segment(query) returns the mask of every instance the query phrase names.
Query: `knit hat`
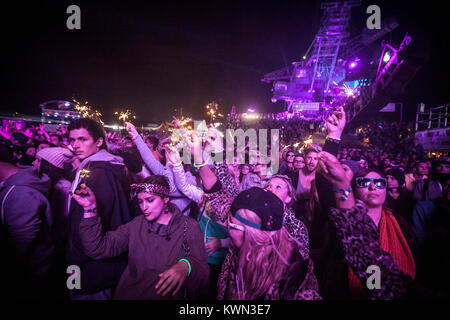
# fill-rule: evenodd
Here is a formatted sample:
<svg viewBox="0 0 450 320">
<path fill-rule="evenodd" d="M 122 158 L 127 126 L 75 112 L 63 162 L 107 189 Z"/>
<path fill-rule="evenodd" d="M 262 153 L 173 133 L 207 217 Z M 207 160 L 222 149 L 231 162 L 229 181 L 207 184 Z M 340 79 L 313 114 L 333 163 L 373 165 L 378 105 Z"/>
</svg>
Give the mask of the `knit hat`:
<svg viewBox="0 0 450 320">
<path fill-rule="evenodd" d="M 393 176 L 398 182 L 399 186 L 403 186 L 405 182 L 405 176 L 402 170 L 401 170 L 397 168 L 390 168 L 385 174 L 386 176 L 389 175 Z"/>
<path fill-rule="evenodd" d="M 69 150 L 65 148 L 57 147 L 51 147 L 49 148 L 44 148 L 37 152 L 36 157 L 39 157 L 47 161 L 51 164 L 58 168 L 64 169 L 64 165 L 73 157 L 73 153 Z"/>
<path fill-rule="evenodd" d="M 361 170 L 361 167 L 359 163 L 353 160 L 345 160 L 340 162 L 342 163 L 340 164 L 344 164 L 346 165 L 350 168 L 354 175 L 359 171 Z"/>
<path fill-rule="evenodd" d="M 245 224 L 258 229 L 268 231 L 275 231 L 281 229 L 283 224 L 283 217 L 284 213 L 283 202 L 273 193 L 257 187 L 253 187 L 238 194 L 238 195 L 234 200 L 231 207 L 231 212 L 234 217 Z M 261 225 L 259 225 L 239 216 L 235 213 L 240 209 L 247 209 L 256 213 L 261 218 Z"/>
</svg>

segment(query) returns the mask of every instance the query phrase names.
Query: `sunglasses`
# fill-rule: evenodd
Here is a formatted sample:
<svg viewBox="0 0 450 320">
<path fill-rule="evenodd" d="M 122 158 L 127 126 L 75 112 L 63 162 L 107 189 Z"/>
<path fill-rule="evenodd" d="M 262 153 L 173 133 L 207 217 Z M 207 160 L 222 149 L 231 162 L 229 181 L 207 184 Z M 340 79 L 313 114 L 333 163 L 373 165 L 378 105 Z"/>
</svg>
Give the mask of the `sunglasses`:
<svg viewBox="0 0 450 320">
<path fill-rule="evenodd" d="M 369 187 L 371 183 L 373 183 L 377 189 L 385 189 L 387 186 L 387 179 L 385 178 L 371 178 L 361 177 L 357 177 L 356 180 L 356 186 L 360 188 L 367 188 Z"/>
</svg>

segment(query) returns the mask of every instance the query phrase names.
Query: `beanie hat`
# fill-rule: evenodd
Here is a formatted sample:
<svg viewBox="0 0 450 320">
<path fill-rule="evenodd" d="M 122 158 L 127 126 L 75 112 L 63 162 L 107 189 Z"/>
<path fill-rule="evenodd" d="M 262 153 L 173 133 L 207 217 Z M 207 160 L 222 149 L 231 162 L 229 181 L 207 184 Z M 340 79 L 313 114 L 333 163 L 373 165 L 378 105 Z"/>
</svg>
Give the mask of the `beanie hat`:
<svg viewBox="0 0 450 320">
<path fill-rule="evenodd" d="M 231 207 L 231 213 L 236 219 L 247 225 L 261 230 L 270 231 L 274 231 L 282 229 L 284 212 L 283 202 L 273 193 L 257 187 L 253 187 L 238 194 L 238 195 L 234 200 Z M 240 216 L 236 212 L 240 209 L 247 209 L 256 213 L 262 221 L 260 225 L 250 221 Z"/>
<path fill-rule="evenodd" d="M 350 168 L 354 175 L 359 171 L 361 170 L 361 167 L 359 163 L 353 160 L 343 160 L 345 161 L 341 161 L 341 163 L 346 165 Z"/>
<path fill-rule="evenodd" d="M 403 186 L 405 182 L 405 176 L 402 170 L 401 170 L 397 168 L 390 168 L 385 174 L 386 176 L 389 175 L 393 176 L 398 182 L 399 186 Z"/>
<path fill-rule="evenodd" d="M 47 161 L 54 166 L 58 168 L 64 169 L 64 165 L 73 157 L 73 153 L 69 150 L 65 148 L 57 147 L 49 147 L 51 148 L 46 148 L 41 150 L 37 152 L 36 157 L 40 157 L 45 160 Z"/>
</svg>

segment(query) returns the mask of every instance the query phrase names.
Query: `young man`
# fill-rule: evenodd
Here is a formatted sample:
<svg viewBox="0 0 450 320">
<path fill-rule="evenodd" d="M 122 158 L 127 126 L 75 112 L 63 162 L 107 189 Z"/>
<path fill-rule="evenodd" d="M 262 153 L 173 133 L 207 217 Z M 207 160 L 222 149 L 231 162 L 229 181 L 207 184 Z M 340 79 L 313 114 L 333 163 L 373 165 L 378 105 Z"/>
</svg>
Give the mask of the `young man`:
<svg viewBox="0 0 450 320">
<path fill-rule="evenodd" d="M 75 155 L 80 161 L 71 189 L 73 193 L 82 184 L 86 184 L 94 193 L 96 197 L 98 214 L 102 221 L 105 231 L 114 230 L 118 227 L 130 221 L 132 217 L 129 207 L 129 186 L 126 181 L 126 173 L 122 158 L 110 154 L 106 149 L 105 133 L 102 126 L 96 121 L 89 119 L 74 120 L 68 127 L 69 141 Z M 80 269 L 81 289 L 73 289 L 70 296 L 75 300 L 87 300 L 110 299 L 112 290 L 117 284 L 123 271 L 127 264 L 127 260 L 125 255 L 110 259 L 92 260 L 86 255 L 80 239 L 79 226 L 84 213 L 83 208 L 72 199 L 70 202 L 68 243 L 67 248 L 67 259 L 68 265 L 77 265 Z"/>
<path fill-rule="evenodd" d="M 412 192 L 414 191 L 416 183 L 419 180 L 423 180 L 428 178 L 429 171 L 426 162 L 421 160 L 417 162 L 416 163 L 412 172 L 406 175 L 405 176 L 405 185 L 406 189 Z"/>
</svg>

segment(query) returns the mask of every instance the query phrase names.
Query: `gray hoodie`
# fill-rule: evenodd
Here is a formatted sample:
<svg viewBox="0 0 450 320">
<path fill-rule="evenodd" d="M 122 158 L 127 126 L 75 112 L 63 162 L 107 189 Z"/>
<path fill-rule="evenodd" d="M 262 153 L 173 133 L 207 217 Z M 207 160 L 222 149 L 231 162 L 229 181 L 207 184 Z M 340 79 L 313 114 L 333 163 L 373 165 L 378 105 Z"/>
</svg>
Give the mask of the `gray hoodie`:
<svg viewBox="0 0 450 320">
<path fill-rule="evenodd" d="M 50 188 L 50 181 L 47 174 L 40 178 L 37 170 L 31 166 L 20 170 L 5 181 L 0 189 L 1 221 L 5 227 L 8 239 L 14 250 L 18 248 L 27 248 L 23 253 L 15 252 L 15 256 L 19 256 L 26 261 L 15 262 L 18 266 L 11 264 L 12 273 L 19 268 L 23 268 L 22 272 L 26 272 L 23 276 L 25 283 L 31 285 L 36 278 L 42 279 L 47 277 L 51 266 L 51 261 L 54 249 L 51 233 L 52 223 L 52 215 L 50 205 L 47 198 Z M 8 263 L 13 262 L 8 259 Z"/>
</svg>

